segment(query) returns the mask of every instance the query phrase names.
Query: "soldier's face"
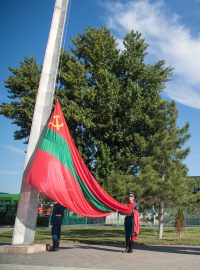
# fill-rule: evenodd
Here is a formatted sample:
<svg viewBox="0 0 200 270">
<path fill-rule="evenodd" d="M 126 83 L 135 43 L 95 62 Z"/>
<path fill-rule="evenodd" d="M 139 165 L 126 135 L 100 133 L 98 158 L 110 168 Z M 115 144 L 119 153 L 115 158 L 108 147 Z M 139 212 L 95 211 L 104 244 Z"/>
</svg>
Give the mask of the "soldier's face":
<svg viewBox="0 0 200 270">
<path fill-rule="evenodd" d="M 135 197 L 133 196 L 129 196 L 129 203 L 134 203 Z"/>
</svg>

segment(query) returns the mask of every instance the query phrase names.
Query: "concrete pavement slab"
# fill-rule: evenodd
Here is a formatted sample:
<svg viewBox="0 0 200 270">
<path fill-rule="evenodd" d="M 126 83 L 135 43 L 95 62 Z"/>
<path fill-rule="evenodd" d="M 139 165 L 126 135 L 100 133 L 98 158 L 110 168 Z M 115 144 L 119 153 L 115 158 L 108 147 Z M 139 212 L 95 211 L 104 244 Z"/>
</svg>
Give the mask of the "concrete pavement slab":
<svg viewBox="0 0 200 270">
<path fill-rule="evenodd" d="M 103 245 L 97 245 L 73 243 L 74 244 L 63 244 L 58 252 L 44 252 L 32 254 L 0 254 L 0 269 L 5 270 L 26 270 L 23 268 L 19 268 L 25 266 L 27 270 L 35 270 L 34 265 L 38 270 L 51 269 L 50 267 L 55 267 L 51 270 L 58 269 L 58 270 L 67 269 L 96 269 L 100 270 L 105 269 L 114 269 L 121 270 L 133 268 L 139 270 L 175 270 L 179 269 L 184 270 L 200 270 L 200 247 L 178 246 L 177 247 L 171 246 L 150 246 L 136 245 L 133 253 L 127 254 L 122 253 L 123 247 Z M 11 268 L 4 268 L 8 266 Z"/>
<path fill-rule="evenodd" d="M 66 267 L 47 266 L 42 266 L 26 265 L 12 265 L 0 264 L 0 269 L 3 270 L 88 270 L 88 268 Z M 96 269 L 98 268 L 90 268 L 90 270 L 98 270 Z M 99 270 L 111 270 L 109 269 L 98 269 Z"/>
</svg>

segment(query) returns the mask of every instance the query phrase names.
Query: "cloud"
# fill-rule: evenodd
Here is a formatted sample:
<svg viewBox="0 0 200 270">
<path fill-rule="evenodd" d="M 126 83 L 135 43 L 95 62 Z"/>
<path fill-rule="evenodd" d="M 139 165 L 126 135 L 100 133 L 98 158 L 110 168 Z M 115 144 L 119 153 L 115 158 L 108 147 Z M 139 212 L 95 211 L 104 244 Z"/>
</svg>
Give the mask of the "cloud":
<svg viewBox="0 0 200 270">
<path fill-rule="evenodd" d="M 24 154 L 25 153 L 23 149 L 18 148 L 12 145 L 0 145 L 1 148 L 6 150 L 14 152 L 20 154 Z"/>
<path fill-rule="evenodd" d="M 175 100 L 180 103 L 193 108 L 200 109 L 200 95 L 198 90 L 195 90 L 195 88 L 182 82 L 183 81 L 176 81 L 168 84 L 166 93 L 171 99 Z"/>
<path fill-rule="evenodd" d="M 167 93 L 169 97 L 181 103 L 194 108 L 200 108 L 200 39 L 200 35 L 193 36 L 188 28 L 180 22 L 181 18 L 179 15 L 170 13 L 163 1 L 157 1 L 153 2 L 148 0 L 137 0 L 139 1 L 115 2 L 108 2 L 106 6 L 108 18 L 107 23 L 117 37 L 117 41 L 119 44 L 119 48 L 122 48 L 122 40 L 125 35 L 132 30 L 139 31 L 150 45 L 149 52 L 157 59 L 162 59 L 166 60 L 167 65 L 174 67 L 174 81 L 167 85 Z"/>
<path fill-rule="evenodd" d="M 3 175 L 16 175 L 21 173 L 17 171 L 12 171 L 0 170 L 0 174 Z"/>
</svg>

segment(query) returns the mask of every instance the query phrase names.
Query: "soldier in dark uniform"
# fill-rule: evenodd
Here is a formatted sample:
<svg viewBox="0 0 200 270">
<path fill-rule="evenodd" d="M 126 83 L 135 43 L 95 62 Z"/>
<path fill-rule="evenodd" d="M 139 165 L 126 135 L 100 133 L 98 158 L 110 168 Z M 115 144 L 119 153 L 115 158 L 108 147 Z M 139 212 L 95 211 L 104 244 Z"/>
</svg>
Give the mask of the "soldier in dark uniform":
<svg viewBox="0 0 200 270">
<path fill-rule="evenodd" d="M 133 249 L 133 244 L 135 240 L 137 240 L 139 232 L 139 215 L 137 209 L 138 211 L 138 206 L 136 203 L 136 193 L 132 192 L 129 192 L 128 196 L 129 200 L 129 205 L 132 205 L 132 209 L 133 209 L 131 213 L 125 217 L 124 225 L 125 227 L 125 251 L 124 249 L 123 253 L 132 253 Z"/>
<path fill-rule="evenodd" d="M 53 208 L 52 216 L 51 217 L 52 233 L 53 249 L 51 250 L 55 251 L 58 250 L 60 241 L 61 229 L 62 221 L 65 209 L 65 207 L 57 203 L 56 203 Z"/>
</svg>

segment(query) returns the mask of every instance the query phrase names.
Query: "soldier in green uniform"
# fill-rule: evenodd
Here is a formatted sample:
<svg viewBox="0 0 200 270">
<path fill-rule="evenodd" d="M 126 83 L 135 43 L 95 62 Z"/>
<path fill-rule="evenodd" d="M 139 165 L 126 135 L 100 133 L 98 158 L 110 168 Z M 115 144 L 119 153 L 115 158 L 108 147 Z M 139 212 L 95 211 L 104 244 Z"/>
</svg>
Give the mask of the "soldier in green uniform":
<svg viewBox="0 0 200 270">
<path fill-rule="evenodd" d="M 125 230 L 125 251 L 124 249 L 123 253 L 132 253 L 133 249 L 133 245 L 134 241 L 138 239 L 139 229 L 139 215 L 137 209 L 138 211 L 138 206 L 136 203 L 136 193 L 134 192 L 129 192 L 128 197 L 129 201 L 129 205 L 133 206 L 132 207 L 132 212 L 128 215 L 125 218 L 124 224 Z"/>
</svg>

